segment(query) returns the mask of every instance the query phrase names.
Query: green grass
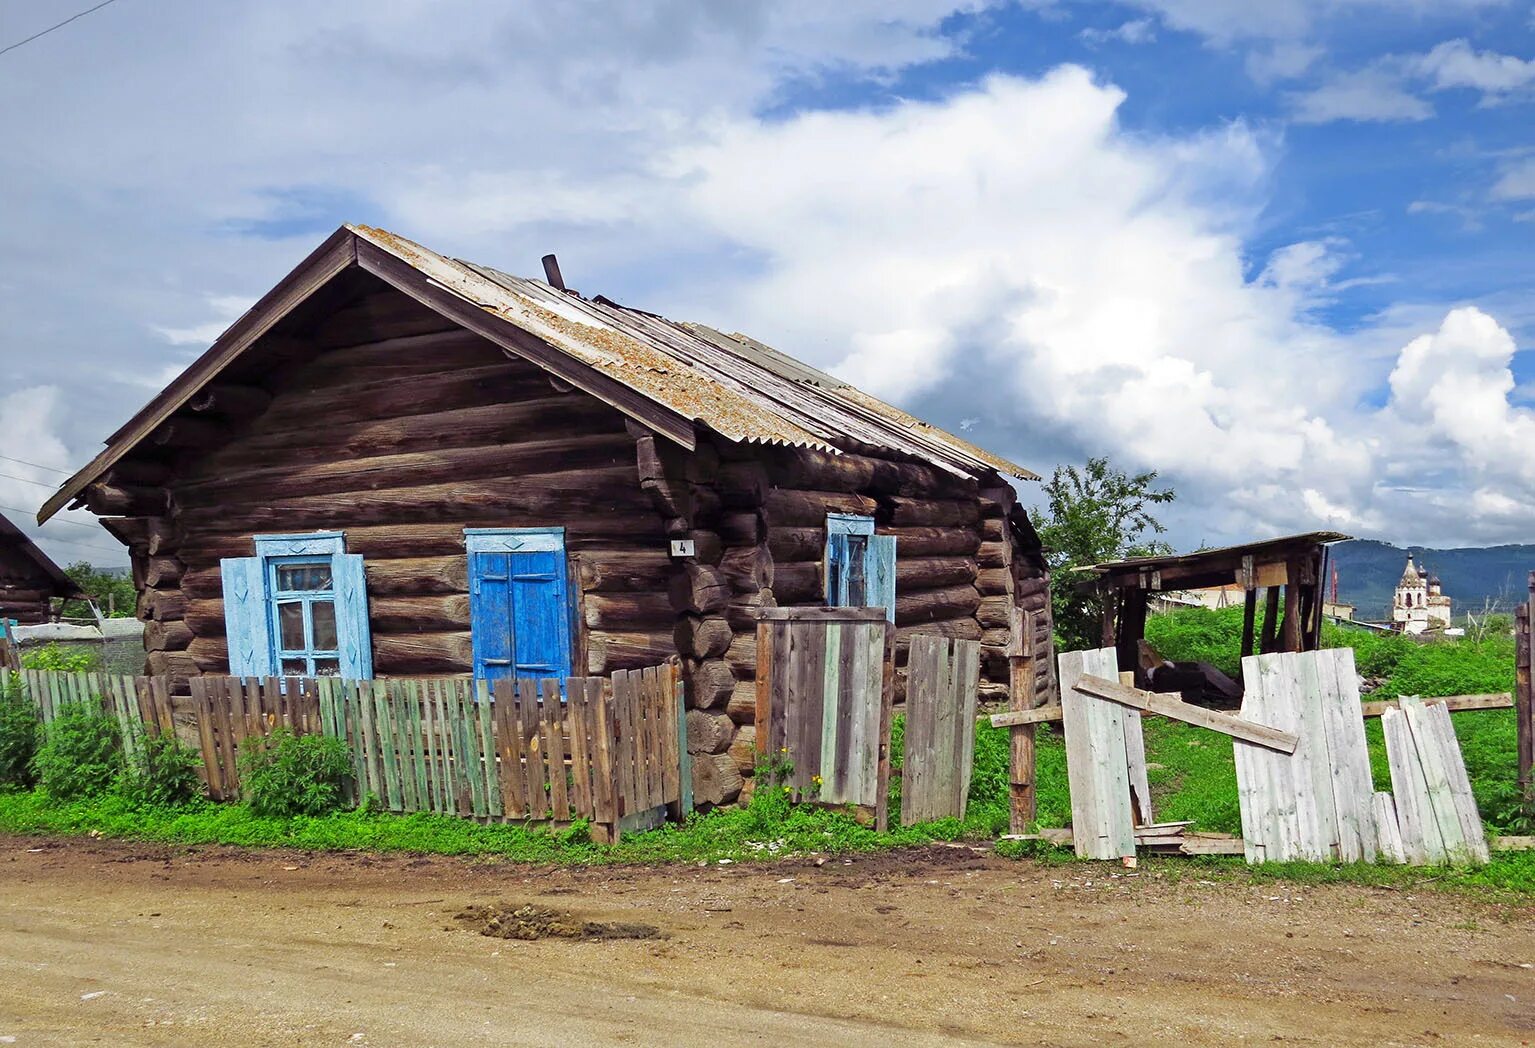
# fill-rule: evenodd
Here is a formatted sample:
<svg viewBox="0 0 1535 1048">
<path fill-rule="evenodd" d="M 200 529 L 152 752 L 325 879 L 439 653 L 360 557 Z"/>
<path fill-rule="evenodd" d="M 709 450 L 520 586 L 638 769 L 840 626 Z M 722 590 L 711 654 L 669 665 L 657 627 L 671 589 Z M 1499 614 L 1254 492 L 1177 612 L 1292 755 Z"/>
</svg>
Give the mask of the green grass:
<svg viewBox="0 0 1535 1048">
<path fill-rule="evenodd" d="M 993 838 L 1007 829 L 1009 732 L 979 724 L 967 818 L 878 833 L 843 812 L 810 806 L 793 807 L 764 789 L 747 809 L 716 811 L 646 833 L 629 835 L 616 847 L 594 845 L 580 825 L 563 833 L 519 826 L 485 825 L 449 817 L 352 812 L 289 818 L 259 817 L 244 806 L 201 802 L 175 809 L 137 809 L 115 796 L 67 804 L 50 803 L 38 793 L 0 793 L 0 830 L 16 833 L 87 834 L 177 844 L 224 844 L 321 850 L 369 850 L 494 857 L 516 862 L 566 864 L 756 861 L 806 854 L 840 855 L 944 840 Z M 1152 717 L 1143 724 L 1155 815 L 1162 821 L 1191 820 L 1198 830 L 1241 833 L 1231 738 L 1199 727 Z M 1354 645 L 1357 665 L 1383 682 L 1376 695 L 1445 695 L 1510 690 L 1513 670 L 1512 639 L 1419 642 L 1328 627 L 1325 643 Z M 1535 893 L 1535 852 L 1498 854 L 1490 865 L 1476 870 L 1294 863 L 1247 867 L 1239 857 L 1148 857 L 1151 867 L 1170 877 L 1451 888 Z M 1503 710 L 1457 714 L 1454 722 L 1476 795 L 1490 834 L 1535 833 L 1514 802 L 1514 713 Z M 1152 617 L 1147 631 L 1165 657 L 1217 662 L 1239 644 L 1241 610 L 1197 610 Z M 1071 818 L 1064 749 L 1058 725 L 1041 725 L 1037 733 L 1037 812 L 1040 827 L 1066 826 Z M 998 842 L 997 853 L 1057 863 L 1076 862 L 1069 851 L 1029 842 Z M 1390 788 L 1379 719 L 1369 720 L 1367 734 L 1377 789 Z M 900 779 L 892 777 L 891 822 L 899 821 Z M 899 769 L 904 725 L 897 717 L 892 752 Z"/>
</svg>

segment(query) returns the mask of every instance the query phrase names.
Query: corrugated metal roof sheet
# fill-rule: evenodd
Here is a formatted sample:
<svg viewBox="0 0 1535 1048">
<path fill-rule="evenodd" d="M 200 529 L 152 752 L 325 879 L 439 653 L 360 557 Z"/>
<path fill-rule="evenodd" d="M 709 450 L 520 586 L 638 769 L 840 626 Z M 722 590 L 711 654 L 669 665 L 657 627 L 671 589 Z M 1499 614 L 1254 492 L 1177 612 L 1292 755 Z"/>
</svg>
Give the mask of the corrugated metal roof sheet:
<svg viewBox="0 0 1535 1048">
<path fill-rule="evenodd" d="M 386 231 L 367 226 L 349 226 L 355 234 L 417 269 L 434 283 L 534 335 L 556 349 L 618 381 L 675 414 L 704 425 L 730 440 L 814 448 L 837 454 L 859 445 L 911 457 L 962 475 L 996 471 L 1029 480 L 1038 475 L 911 416 L 850 385 L 742 335 L 727 335 L 704 326 L 679 323 L 604 299 L 588 300 L 543 283 L 443 255 Z"/>
</svg>

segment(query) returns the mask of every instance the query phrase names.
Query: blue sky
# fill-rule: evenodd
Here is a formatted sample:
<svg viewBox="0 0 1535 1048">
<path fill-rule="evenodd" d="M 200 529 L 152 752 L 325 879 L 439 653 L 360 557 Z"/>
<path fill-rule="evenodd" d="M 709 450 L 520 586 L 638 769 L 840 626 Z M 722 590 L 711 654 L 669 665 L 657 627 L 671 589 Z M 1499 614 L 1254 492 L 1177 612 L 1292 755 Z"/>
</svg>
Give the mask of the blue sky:
<svg viewBox="0 0 1535 1048">
<path fill-rule="evenodd" d="M 0 183 L 11 206 L 0 210 L 0 354 L 9 382 L 0 395 L 0 505 L 29 508 L 335 226 L 350 220 L 383 225 L 444 251 L 528 275 L 554 249 L 572 285 L 672 315 L 748 332 L 1042 472 L 1095 455 L 1160 474 L 1179 491 L 1170 536 L 1183 547 L 1323 526 L 1398 542 L 1445 546 L 1521 541 L 1535 533 L 1535 353 L 1535 11 L 1528 0 L 1276 0 L 1260 5 L 1210 0 L 910 0 L 715 4 L 683 0 L 508 7 L 461 0 L 326 4 L 123 0 L 0 58 Z M 111 559 L 112 542 L 78 514 L 39 533 L 55 556 Z M 76 12 L 75 0 L 42 0 L 0 15 L 0 47 Z"/>
</svg>

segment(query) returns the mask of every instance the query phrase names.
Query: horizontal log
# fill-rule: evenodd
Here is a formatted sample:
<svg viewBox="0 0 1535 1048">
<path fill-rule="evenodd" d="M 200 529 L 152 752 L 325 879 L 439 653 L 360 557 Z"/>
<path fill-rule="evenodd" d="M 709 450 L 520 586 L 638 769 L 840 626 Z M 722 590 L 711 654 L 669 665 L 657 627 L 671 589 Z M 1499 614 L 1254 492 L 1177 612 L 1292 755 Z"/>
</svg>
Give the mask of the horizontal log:
<svg viewBox="0 0 1535 1048">
<path fill-rule="evenodd" d="M 472 483 L 479 478 L 519 477 L 531 481 L 536 475 L 625 466 L 632 451 L 628 435 L 620 433 L 597 434 L 477 447 L 455 448 L 334 460 L 285 462 L 281 465 L 247 470 L 229 470 L 212 479 L 178 485 L 175 489 L 177 503 L 185 510 L 210 506 L 233 505 L 257 499 L 270 492 L 286 498 L 356 492 L 442 482 Z"/>
<path fill-rule="evenodd" d="M 18 604 L 43 604 L 51 600 L 53 593 L 51 588 L 45 589 L 28 587 L 24 589 L 22 585 L 12 586 L 0 586 L 0 601 Z"/>
<path fill-rule="evenodd" d="M 767 493 L 763 502 L 763 515 L 771 530 L 783 526 L 824 526 L 828 513 L 840 513 L 872 516 L 878 506 L 873 499 L 856 494 L 775 488 Z"/>
<path fill-rule="evenodd" d="M 583 620 L 588 628 L 616 631 L 661 630 L 673 624 L 676 619 L 676 614 L 667 595 L 659 592 L 626 592 L 622 593 L 593 593 L 585 595 L 582 601 Z"/>
<path fill-rule="evenodd" d="M 734 802 L 740 794 L 744 780 L 733 758 L 728 753 L 696 755 L 692 761 L 694 802 L 698 805 L 720 806 Z"/>
<path fill-rule="evenodd" d="M 1005 568 L 1009 566 L 1007 546 L 1002 542 L 991 541 L 982 543 L 977 554 L 977 561 L 980 567 Z"/>
<path fill-rule="evenodd" d="M 213 384 L 200 389 L 188 402 L 188 408 L 195 414 L 210 414 L 230 421 L 240 421 L 260 415 L 270 404 L 273 398 L 271 393 L 261 387 L 235 384 Z"/>
<path fill-rule="evenodd" d="M 759 614 L 762 609 L 777 606 L 771 591 L 759 591 L 758 593 L 737 595 L 725 608 L 723 613 L 735 633 L 739 634 L 744 633 L 755 635 Z"/>
<path fill-rule="evenodd" d="M 822 526 L 810 527 L 773 527 L 769 533 L 767 546 L 775 563 L 784 563 L 800 561 L 819 561 L 824 555 L 828 535 L 823 522 Z M 902 551 L 899 542 L 897 546 L 898 556 Z"/>
<path fill-rule="evenodd" d="M 179 559 L 173 556 L 147 557 L 144 570 L 144 585 L 153 588 L 169 587 L 178 584 L 184 574 L 185 566 Z"/>
<path fill-rule="evenodd" d="M 198 636 L 226 636 L 226 623 L 223 598 L 200 598 L 188 600 L 183 622 Z"/>
<path fill-rule="evenodd" d="M 774 456 L 769 464 L 769 476 L 773 483 L 784 488 L 852 492 L 857 492 L 871 487 L 875 474 L 875 460 L 859 455 L 837 455 L 810 449 L 792 449 Z"/>
<path fill-rule="evenodd" d="M 471 527 L 516 527 L 548 525 L 549 516 L 499 513 L 491 506 L 471 514 L 456 514 L 453 523 L 342 525 L 348 551 L 368 558 L 370 566 L 374 560 L 452 555 L 462 559 L 465 551 L 464 529 Z M 663 548 L 665 539 L 659 519 L 647 512 L 640 516 L 620 514 L 565 518 L 565 548 L 572 553 L 594 550 L 619 552 Z M 216 570 L 218 558 L 254 555 L 253 530 L 217 529 L 210 523 L 208 528 L 181 546 L 178 554 L 191 567 Z"/>
<path fill-rule="evenodd" d="M 588 672 L 594 675 L 606 675 L 620 669 L 634 669 L 657 665 L 679 653 L 671 631 L 647 632 L 592 632 L 587 637 Z"/>
<path fill-rule="evenodd" d="M 753 680 L 738 682 L 727 699 L 725 709 L 728 716 L 739 726 L 754 725 L 756 713 L 756 686 Z"/>
<path fill-rule="evenodd" d="M 746 724 L 737 728 L 729 745 L 728 752 L 743 776 L 751 775 L 754 771 L 757 757 L 756 750 L 756 730 L 754 724 Z"/>
<path fill-rule="evenodd" d="M 736 686 L 736 679 L 729 666 L 721 659 L 690 660 L 685 664 L 684 675 L 686 701 L 689 708 L 710 709 L 718 706 L 731 696 Z"/>
<path fill-rule="evenodd" d="M 546 388 L 539 397 L 511 403 L 499 400 L 463 408 L 417 403 L 415 414 L 363 419 L 348 423 L 330 419 L 325 427 L 315 427 L 302 418 L 291 428 L 248 433 L 195 463 L 185 475 L 187 480 L 214 479 L 230 470 L 257 468 L 277 460 L 307 453 L 322 455 L 326 462 L 408 452 L 522 442 L 534 435 L 624 433 L 620 416 L 606 405 L 548 393 Z"/>
<path fill-rule="evenodd" d="M 814 562 L 774 564 L 772 594 L 777 605 L 786 606 L 822 602 L 825 594 L 823 569 L 820 563 Z"/>
<path fill-rule="evenodd" d="M 722 617 L 716 616 L 701 617 L 694 615 L 684 615 L 678 619 L 673 633 L 676 653 L 702 659 L 721 656 L 730 648 L 733 634 L 728 621 Z"/>
<path fill-rule="evenodd" d="M 914 593 L 902 593 L 898 586 L 896 598 L 895 619 L 897 626 L 913 626 L 934 621 L 973 617 L 978 609 L 980 597 L 973 585 L 966 584 L 942 589 L 918 591 Z"/>
<path fill-rule="evenodd" d="M 586 591 L 607 592 L 627 592 L 660 590 L 666 586 L 675 570 L 675 562 L 666 552 L 657 550 L 637 551 L 618 551 L 594 550 L 575 554 L 581 588 Z"/>
<path fill-rule="evenodd" d="M 369 602 L 369 617 L 374 631 L 396 633 L 457 631 L 470 628 L 470 597 L 466 594 L 398 597 L 372 597 Z"/>
<path fill-rule="evenodd" d="M 721 570 L 695 561 L 681 561 L 666 586 L 672 611 L 702 614 L 717 612 L 724 608 L 731 595 L 731 587 Z"/>
<path fill-rule="evenodd" d="M 980 519 L 980 508 L 978 502 L 971 500 L 940 500 L 900 497 L 889 498 L 889 523 L 896 527 L 917 525 L 926 526 L 946 526 L 975 525 Z"/>
<path fill-rule="evenodd" d="M 173 683 L 185 681 L 200 674 L 214 672 L 220 673 L 227 672 L 227 657 L 221 659 L 213 655 L 200 660 L 187 651 L 172 652 L 161 651 L 146 653 L 145 668 L 150 675 L 169 676 Z"/>
<path fill-rule="evenodd" d="M 759 460 L 753 460 L 722 463 L 718 470 L 716 481 L 716 488 L 720 495 L 724 506 L 728 508 L 754 508 L 761 505 L 770 486 L 766 468 Z"/>
<path fill-rule="evenodd" d="M 173 475 L 173 470 L 169 462 L 140 454 L 127 457 L 116 462 L 104 476 L 104 480 L 110 484 L 127 486 L 160 487 Z"/>
<path fill-rule="evenodd" d="M 964 558 L 948 557 L 896 559 L 896 592 L 945 587 L 963 583 L 973 583 L 977 575 L 976 561 Z"/>
<path fill-rule="evenodd" d="M 1007 594 L 1010 576 L 1008 570 L 1004 568 L 989 568 L 978 571 L 975 584 L 978 590 L 985 596 Z"/>
<path fill-rule="evenodd" d="M 234 431 L 219 421 L 187 415 L 175 415 L 154 430 L 149 439 L 152 445 L 173 449 L 204 449 L 224 443 Z"/>
<path fill-rule="evenodd" d="M 329 314 L 316 330 L 311 343 L 322 348 L 351 345 L 384 337 L 396 337 L 455 328 L 451 321 L 408 296 L 391 288 L 369 294 Z"/>
<path fill-rule="evenodd" d="M 339 426 L 497 404 L 505 405 L 554 396 L 576 399 L 564 394 L 552 394 L 546 380 L 536 371 L 504 359 L 481 366 L 452 368 L 414 377 L 406 382 L 394 377 L 317 389 L 291 388 L 279 393 L 265 413 L 249 427 L 250 437 L 302 430 L 307 419 L 324 418 Z"/>
<path fill-rule="evenodd" d="M 166 490 L 159 488 L 112 485 L 98 482 L 88 485 L 84 493 L 84 499 L 91 512 L 99 516 L 149 516 L 165 512 L 169 505 Z"/>
<path fill-rule="evenodd" d="M 950 620 L 936 621 L 915 625 L 898 627 L 896 631 L 896 642 L 898 654 L 903 663 L 911 638 L 917 635 L 933 635 L 955 639 L 980 640 L 982 629 L 972 616 Z"/>
<path fill-rule="evenodd" d="M 687 752 L 694 754 L 713 754 L 727 751 L 734 737 L 736 729 L 734 724 L 725 713 L 693 709 L 687 711 L 685 718 Z"/>
<path fill-rule="evenodd" d="M 541 475 L 535 480 L 522 478 L 488 479 L 470 483 L 443 483 L 334 494 L 272 499 L 261 503 L 189 509 L 181 517 L 187 530 L 259 531 L 281 529 L 289 531 L 385 524 L 427 523 L 464 516 L 497 513 L 509 517 L 567 520 L 588 515 L 627 515 L 644 518 L 649 512 L 632 480 L 632 467 L 617 467 Z"/>
<path fill-rule="evenodd" d="M 143 643 L 146 651 L 177 651 L 186 650 L 194 638 L 193 630 L 186 621 L 178 621 L 162 622 L 152 621 L 145 624 L 143 635 Z"/>
<path fill-rule="evenodd" d="M 184 619 L 187 603 L 187 596 L 178 589 L 142 590 L 138 601 L 138 617 L 145 620 L 166 621 Z"/>
<path fill-rule="evenodd" d="M 501 349 L 479 336 L 461 328 L 366 342 L 329 350 L 318 355 L 308 354 L 281 369 L 270 382 L 277 389 L 317 389 L 329 386 L 351 385 L 384 379 L 401 380 L 449 370 L 460 370 L 500 364 L 507 359 Z"/>
<path fill-rule="evenodd" d="M 184 536 L 179 523 L 162 516 L 147 517 L 145 531 L 146 536 L 145 551 L 150 556 L 173 553 Z"/>
<path fill-rule="evenodd" d="M 983 628 L 1009 628 L 1012 601 L 1004 595 L 995 595 L 982 598 L 977 609 L 976 616 Z"/>
<path fill-rule="evenodd" d="M 467 631 L 445 632 L 415 632 L 392 634 L 374 632 L 373 637 L 373 660 L 375 673 L 384 676 L 452 675 L 472 672 L 472 635 Z"/>
<path fill-rule="evenodd" d="M 228 649 L 226 640 L 222 637 L 200 637 L 193 637 L 186 650 L 186 654 L 201 673 L 227 673 L 229 668 Z"/>
<path fill-rule="evenodd" d="M 897 557 L 969 556 L 976 553 L 981 544 L 979 535 L 973 528 L 950 526 L 889 527 L 879 528 L 880 533 L 892 535 L 897 539 Z"/>
<path fill-rule="evenodd" d="M 1006 522 L 1000 518 L 987 518 L 982 520 L 980 528 L 983 541 L 1003 541 L 1006 529 Z"/>
<path fill-rule="evenodd" d="M 755 546 L 760 542 L 763 532 L 760 516 L 754 511 L 734 511 L 721 514 L 718 526 L 718 533 L 721 541 L 727 546 Z"/>
<path fill-rule="evenodd" d="M 752 593 L 772 587 L 775 576 L 775 563 L 767 548 L 761 545 L 752 547 L 739 547 L 726 550 L 722 556 L 720 566 L 720 575 L 735 593 Z"/>
</svg>

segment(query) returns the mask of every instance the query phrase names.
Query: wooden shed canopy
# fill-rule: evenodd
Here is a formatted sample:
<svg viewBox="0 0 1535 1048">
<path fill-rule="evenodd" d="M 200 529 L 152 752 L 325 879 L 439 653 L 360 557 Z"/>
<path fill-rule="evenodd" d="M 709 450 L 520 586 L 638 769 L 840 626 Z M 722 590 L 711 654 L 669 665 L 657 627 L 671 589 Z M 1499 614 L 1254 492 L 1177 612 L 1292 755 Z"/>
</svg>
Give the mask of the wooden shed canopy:
<svg viewBox="0 0 1535 1048">
<path fill-rule="evenodd" d="M 0 514 L 0 551 L 30 562 L 37 568 L 39 574 L 46 577 L 52 584 L 54 595 L 68 599 L 84 598 L 84 594 L 73 580 L 8 519 Z"/>
<path fill-rule="evenodd" d="M 962 477 L 1001 473 L 1035 481 L 1038 475 L 917 419 L 852 386 L 740 334 L 725 334 L 703 325 L 679 323 L 599 297 L 589 300 L 547 284 L 438 254 L 414 242 L 375 227 L 344 225 L 234 324 L 197 361 L 107 440 L 107 448 L 61 487 L 39 511 L 39 521 L 47 520 L 166 422 L 288 314 L 345 271 L 357 267 L 519 357 L 620 410 L 634 420 L 688 449 L 695 447 L 695 426 L 700 424 L 730 440 L 812 448 L 832 453 L 872 449 L 927 463 Z"/>
<path fill-rule="evenodd" d="M 1176 555 L 1147 556 L 1097 564 L 1084 570 L 1098 577 L 1098 584 L 1116 588 L 1156 590 L 1198 589 L 1239 582 L 1258 587 L 1281 584 L 1286 581 L 1283 570 L 1265 578 L 1264 568 L 1277 565 L 1282 567 L 1295 558 L 1306 554 L 1325 544 L 1348 540 L 1351 536 L 1331 531 L 1319 531 Z M 1255 573 L 1253 578 L 1245 579 L 1241 576 L 1249 568 Z"/>
</svg>

